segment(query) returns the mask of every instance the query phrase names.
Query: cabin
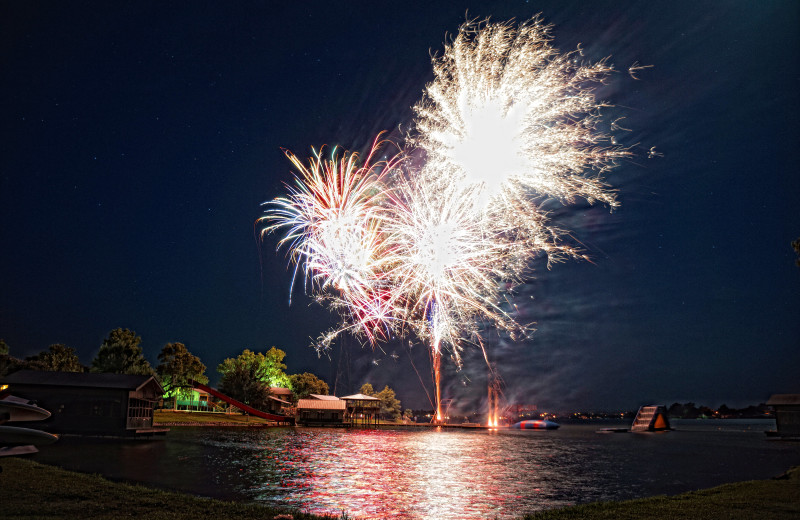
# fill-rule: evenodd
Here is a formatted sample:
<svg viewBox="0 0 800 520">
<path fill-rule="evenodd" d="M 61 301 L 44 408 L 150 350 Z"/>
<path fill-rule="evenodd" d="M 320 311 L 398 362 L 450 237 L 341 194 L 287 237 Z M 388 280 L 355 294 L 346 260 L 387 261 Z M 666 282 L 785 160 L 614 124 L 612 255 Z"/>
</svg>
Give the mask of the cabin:
<svg viewBox="0 0 800 520">
<path fill-rule="evenodd" d="M 292 409 L 292 403 L 271 395 L 270 395 L 266 404 L 266 407 L 263 411 L 270 413 L 281 415 L 288 415 L 288 411 Z"/>
<path fill-rule="evenodd" d="M 800 394 L 774 394 L 769 399 L 766 404 L 772 407 L 775 413 L 775 417 L 777 429 L 776 436 L 783 438 L 800 438 Z"/>
<path fill-rule="evenodd" d="M 43 429 L 55 433 L 95 436 L 138 437 L 165 433 L 169 429 L 153 427 L 153 413 L 156 403 L 165 393 L 159 382 L 152 376 L 141 375 L 57 372 L 22 370 L 0 378 L 0 383 L 9 385 L 9 389 L 17 396 L 33 401 L 51 412 L 51 417 L 38 423 Z"/>
<path fill-rule="evenodd" d="M 293 392 L 290 388 L 276 387 L 269 387 L 269 396 L 266 409 L 264 411 L 276 414 L 285 415 L 289 415 L 292 411 Z"/>
<path fill-rule="evenodd" d="M 297 423 L 303 425 L 326 426 L 341 426 L 345 424 L 346 401 L 330 396 L 325 396 L 325 400 L 312 397 L 307 399 L 300 399 L 297 404 Z"/>
<path fill-rule="evenodd" d="M 217 407 L 213 397 L 209 393 L 199 389 L 194 388 L 181 392 L 174 400 L 170 397 L 164 396 L 164 405 L 168 407 L 171 403 L 175 410 L 182 411 L 216 411 Z"/>
<path fill-rule="evenodd" d="M 290 402 L 294 400 L 293 393 L 291 389 L 282 387 L 269 387 L 269 394 L 272 396 L 285 401 Z"/>
</svg>

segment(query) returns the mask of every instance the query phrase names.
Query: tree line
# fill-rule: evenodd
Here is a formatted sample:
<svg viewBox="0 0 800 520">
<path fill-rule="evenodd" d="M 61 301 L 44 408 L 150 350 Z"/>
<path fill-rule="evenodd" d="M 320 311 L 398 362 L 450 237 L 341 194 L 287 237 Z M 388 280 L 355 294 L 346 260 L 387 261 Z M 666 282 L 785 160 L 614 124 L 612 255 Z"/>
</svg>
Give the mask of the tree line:
<svg viewBox="0 0 800 520">
<path fill-rule="evenodd" d="M 141 346 L 141 337 L 130 329 L 116 328 L 103 341 L 97 354 L 87 367 L 81 363 L 74 348 L 61 344 L 53 344 L 46 350 L 22 360 L 9 355 L 9 346 L 0 338 L 0 377 L 24 369 L 69 372 L 85 372 L 152 375 L 158 378 L 165 391 L 165 396 L 176 402 L 178 398 L 186 398 L 192 395 L 192 380 L 204 384 L 208 382 L 205 365 L 180 342 L 166 343 L 158 356 L 159 364 L 154 369 L 144 356 Z M 308 372 L 288 375 L 285 371 L 288 367 L 283 363 L 286 353 L 278 348 L 272 347 L 264 353 L 246 349 L 235 358 L 228 358 L 218 365 L 217 371 L 220 375 L 219 391 L 257 409 L 267 408 L 271 387 L 282 387 L 291 389 L 295 400 L 306 398 L 311 394 L 328 395 L 329 389 L 328 384 L 314 374 Z M 387 387 L 376 393 L 368 382 L 361 389 L 361 393 L 380 398 L 382 405 L 382 414 L 385 418 L 398 419 L 400 415 L 400 401 L 396 399 L 395 392 Z"/>
</svg>

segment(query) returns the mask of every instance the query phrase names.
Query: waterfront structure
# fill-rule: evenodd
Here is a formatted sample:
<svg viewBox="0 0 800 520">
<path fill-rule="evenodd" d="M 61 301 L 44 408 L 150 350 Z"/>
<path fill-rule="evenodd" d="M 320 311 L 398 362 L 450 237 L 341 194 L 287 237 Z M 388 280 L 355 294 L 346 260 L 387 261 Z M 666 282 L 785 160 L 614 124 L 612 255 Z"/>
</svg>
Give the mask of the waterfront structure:
<svg viewBox="0 0 800 520">
<path fill-rule="evenodd" d="M 360 393 L 340 398 L 335 396 L 312 394 L 306 399 L 300 399 L 297 404 L 297 424 L 327 426 L 374 426 L 378 424 L 378 418 L 380 411 L 380 399 Z"/>
<path fill-rule="evenodd" d="M 340 398 L 346 402 L 347 420 L 348 424 L 362 426 L 377 425 L 381 406 L 380 399 L 359 393 L 352 395 Z"/>
<path fill-rule="evenodd" d="M 296 420 L 298 424 L 320 426 L 341 426 L 345 424 L 345 418 L 347 403 L 343 400 L 334 397 L 333 399 L 320 399 L 316 398 L 300 399 L 297 404 L 297 416 Z"/>
<path fill-rule="evenodd" d="M 165 392 L 154 376 L 140 375 L 58 372 L 23 370 L 5 376 L 0 383 L 8 384 L 11 391 L 16 395 L 35 402 L 51 412 L 51 416 L 39 424 L 46 430 L 56 433 L 107 436 L 132 437 L 165 433 L 169 429 L 153 427 L 153 411 L 156 403 Z"/>
<path fill-rule="evenodd" d="M 666 406 L 642 406 L 639 410 L 629 431 L 634 432 L 661 431 L 671 430 L 667 414 Z"/>
<path fill-rule="evenodd" d="M 773 394 L 766 403 L 774 409 L 777 429 L 777 436 L 785 438 L 800 438 L 800 394 Z"/>
</svg>

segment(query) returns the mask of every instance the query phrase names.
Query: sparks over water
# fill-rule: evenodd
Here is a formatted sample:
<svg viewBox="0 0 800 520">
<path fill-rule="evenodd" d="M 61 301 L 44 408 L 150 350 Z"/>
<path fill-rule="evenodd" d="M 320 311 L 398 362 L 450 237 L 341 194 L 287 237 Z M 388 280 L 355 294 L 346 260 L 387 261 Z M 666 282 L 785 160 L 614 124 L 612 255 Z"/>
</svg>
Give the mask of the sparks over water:
<svg viewBox="0 0 800 520">
<path fill-rule="evenodd" d="M 550 28 L 537 17 L 516 26 L 510 23 L 467 22 L 433 62 L 434 78 L 415 107 L 415 122 L 406 139 L 406 151 L 383 162 L 371 163 L 381 143 L 377 139 L 362 164 L 357 154 L 332 152 L 329 160 L 316 153 L 307 166 L 287 151 L 287 155 L 299 173 L 287 196 L 267 203 L 265 233 L 286 227 L 287 231 L 279 246 L 288 245 L 291 261 L 304 272 L 312 292 L 342 314 L 342 325 L 320 337 L 317 347 L 326 348 L 344 330 L 366 338 L 371 343 L 411 332 L 430 345 L 436 398 L 436 421 L 441 421 L 440 369 L 444 350 L 460 366 L 462 346 L 472 343 L 485 351 L 481 334 L 488 324 L 517 338 L 528 330 L 516 322 L 505 288 L 524 281 L 532 258 L 545 254 L 550 262 L 583 255 L 561 239 L 564 232 L 551 225 L 540 205 L 549 198 L 567 204 L 579 199 L 617 207 L 615 195 L 602 181 L 602 174 L 630 153 L 597 128 L 604 103 L 595 98 L 593 91 L 614 69 L 605 62 L 583 63 L 580 50 L 562 55 L 550 45 Z M 406 157 L 423 151 L 425 163 L 416 169 Z"/>
</svg>

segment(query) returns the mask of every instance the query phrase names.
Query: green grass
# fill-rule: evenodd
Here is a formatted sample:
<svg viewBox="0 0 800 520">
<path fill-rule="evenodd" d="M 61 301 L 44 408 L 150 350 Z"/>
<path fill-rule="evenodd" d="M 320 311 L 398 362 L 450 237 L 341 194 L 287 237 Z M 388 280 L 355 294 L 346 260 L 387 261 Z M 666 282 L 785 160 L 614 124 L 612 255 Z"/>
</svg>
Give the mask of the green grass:
<svg viewBox="0 0 800 520">
<path fill-rule="evenodd" d="M 578 519 L 601 520 L 665 519 L 674 520 L 714 520 L 718 519 L 735 520 L 765 519 L 776 520 L 800 519 L 800 467 L 794 467 L 782 476 L 769 480 L 741 482 L 669 497 L 661 496 L 622 502 L 601 502 L 570 507 L 558 510 L 552 510 L 525 516 L 525 520 L 557 520 Z"/>
<path fill-rule="evenodd" d="M 127 518 L 139 518 L 149 520 L 173 520 L 226 519 L 315 520 L 347 517 L 323 517 L 286 510 L 277 510 L 263 506 L 251 505 L 201 498 L 179 493 L 162 491 L 143 486 L 112 482 L 100 476 L 73 472 L 23 459 L 8 457 L 0 460 L 0 517 L 5 520 L 63 519 L 68 520 L 88 519 L 97 520 L 117 520 Z"/>
<path fill-rule="evenodd" d="M 9 457 L 0 460 L 0 518 L 11 520 L 60 519 L 64 520 L 142 518 L 150 520 L 194 520 L 207 518 L 296 520 L 347 519 L 347 514 L 337 517 L 323 517 L 285 510 L 277 510 L 263 506 L 200 498 L 180 493 L 162 491 L 143 486 L 112 482 L 102 477 L 63 470 L 24 459 Z M 783 476 L 770 480 L 742 482 L 669 497 L 662 496 L 623 502 L 602 502 L 546 511 L 526 516 L 526 520 L 586 519 L 591 520 L 661 519 L 680 520 L 750 519 L 759 518 L 775 520 L 800 518 L 800 467 L 794 467 Z"/>
<path fill-rule="evenodd" d="M 213 413 L 209 412 L 193 412 L 162 410 L 156 410 L 154 413 L 154 422 L 156 426 L 163 425 L 168 425 L 176 423 L 183 424 L 195 424 L 204 425 L 213 424 L 237 426 L 238 425 L 257 425 L 276 424 L 260 417 L 238 414 Z"/>
</svg>

